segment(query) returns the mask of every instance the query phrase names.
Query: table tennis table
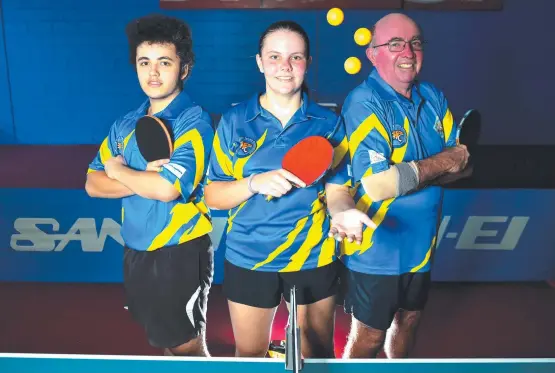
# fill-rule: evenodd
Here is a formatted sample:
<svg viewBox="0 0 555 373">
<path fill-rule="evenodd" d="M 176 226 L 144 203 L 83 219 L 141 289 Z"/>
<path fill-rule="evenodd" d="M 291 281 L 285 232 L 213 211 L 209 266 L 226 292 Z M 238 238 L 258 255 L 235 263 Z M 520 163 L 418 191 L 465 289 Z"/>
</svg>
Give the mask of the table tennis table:
<svg viewBox="0 0 555 373">
<path fill-rule="evenodd" d="M 205 358 L 99 355 L 14 354 L 0 354 L 0 372 L 7 373 L 160 373 L 286 373 L 284 360 L 265 358 L 223 358 L 219 357 Z M 348 360 L 338 359 L 305 359 L 302 373 L 471 373 L 475 372 L 486 373 L 555 373 L 555 359 L 401 359 L 397 360 L 375 359 Z"/>
</svg>

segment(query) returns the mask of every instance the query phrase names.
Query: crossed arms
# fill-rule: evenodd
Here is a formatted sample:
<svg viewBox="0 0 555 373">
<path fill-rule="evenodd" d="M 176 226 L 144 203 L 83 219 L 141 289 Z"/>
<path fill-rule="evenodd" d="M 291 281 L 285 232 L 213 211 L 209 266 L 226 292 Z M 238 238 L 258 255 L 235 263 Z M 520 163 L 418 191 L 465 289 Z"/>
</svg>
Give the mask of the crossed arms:
<svg viewBox="0 0 555 373">
<path fill-rule="evenodd" d="M 116 124 L 113 125 L 108 136 L 103 142 L 95 159 L 90 166 L 85 187 L 86 191 L 91 197 L 112 198 L 120 198 L 134 195 L 138 195 L 144 198 L 167 202 L 182 198 L 187 200 L 200 183 L 206 170 L 206 164 L 210 147 L 204 146 L 204 142 L 211 142 L 213 135 L 210 124 L 202 117 L 194 115 L 189 117 L 181 119 L 181 123 L 175 123 L 174 128 L 176 136 L 173 152 L 170 159 L 157 160 L 147 164 L 145 170 L 136 170 L 127 165 L 122 155 L 118 155 L 116 145 Z"/>
<path fill-rule="evenodd" d="M 391 161 L 393 154 L 393 148 L 384 125 L 386 115 L 371 104 L 365 102 L 355 104 L 344 112 L 344 119 L 350 139 L 350 152 L 352 160 L 355 180 L 359 180 L 369 198 L 376 202 L 407 194 L 430 185 L 439 185 L 451 182 L 468 175 L 471 170 L 467 168 L 469 154 L 465 145 L 456 145 L 454 132 L 447 135 L 444 150 L 430 157 L 416 161 L 404 161 L 397 157 L 395 164 Z"/>
<path fill-rule="evenodd" d="M 85 186 L 86 190 L 90 197 L 111 198 L 121 198 L 136 194 L 144 198 L 152 199 L 167 202 L 177 199 L 180 195 L 179 191 L 172 185 L 170 181 L 162 177 L 157 170 L 170 160 L 160 160 L 149 163 L 145 171 L 137 171 L 130 168 L 126 165 L 122 156 L 118 155 L 107 160 L 104 166 L 105 170 L 94 171 L 87 174 L 87 180 Z"/>
</svg>

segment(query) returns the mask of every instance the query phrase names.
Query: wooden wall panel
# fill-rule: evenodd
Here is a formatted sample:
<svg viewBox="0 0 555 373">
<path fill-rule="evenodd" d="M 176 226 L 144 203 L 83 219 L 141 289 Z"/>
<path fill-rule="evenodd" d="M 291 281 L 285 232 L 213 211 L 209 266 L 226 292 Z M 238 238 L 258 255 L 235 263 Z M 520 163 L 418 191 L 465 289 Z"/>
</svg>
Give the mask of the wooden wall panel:
<svg viewBox="0 0 555 373">
<path fill-rule="evenodd" d="M 393 10 L 400 9 L 443 10 L 502 10 L 503 6 L 503 0 L 160 0 L 160 8 L 167 9 L 277 9 L 317 9 L 324 10 L 336 7 L 343 9 L 364 9 L 368 10 L 377 9 Z"/>
<path fill-rule="evenodd" d="M 403 0 L 261 0 L 263 8 L 297 9 L 329 9 L 335 7 L 343 9 L 398 9 L 402 8 Z"/>
<path fill-rule="evenodd" d="M 160 0 L 160 7 L 163 9 L 260 9 L 261 5 L 261 0 Z"/>
<path fill-rule="evenodd" d="M 503 6 L 503 0 L 441 0 L 437 1 L 417 0 L 404 0 L 404 9 L 439 10 L 502 10 Z"/>
</svg>

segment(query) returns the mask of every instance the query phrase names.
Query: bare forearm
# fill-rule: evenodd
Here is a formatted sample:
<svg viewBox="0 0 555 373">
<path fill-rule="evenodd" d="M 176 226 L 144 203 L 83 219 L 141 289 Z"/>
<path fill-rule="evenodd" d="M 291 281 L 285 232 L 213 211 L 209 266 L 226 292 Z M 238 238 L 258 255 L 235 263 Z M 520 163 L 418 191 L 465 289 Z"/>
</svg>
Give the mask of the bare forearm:
<svg viewBox="0 0 555 373">
<path fill-rule="evenodd" d="M 349 192 L 348 187 L 340 185 L 332 184 L 326 184 L 326 199 L 327 207 L 329 212 L 332 217 L 339 213 L 355 208 L 355 204 L 353 199 Z"/>
<path fill-rule="evenodd" d="M 92 197 L 105 198 L 121 198 L 136 194 L 119 181 L 109 178 L 104 171 L 96 171 L 88 174 L 85 186 L 85 189 L 88 195 Z"/>
<path fill-rule="evenodd" d="M 392 166 L 388 170 L 372 175 L 366 177 L 361 180 L 366 193 L 371 200 L 377 202 L 407 194 L 431 184 L 442 177 L 448 175 L 452 165 L 451 161 L 441 154 L 416 162 L 402 163 Z"/>
<path fill-rule="evenodd" d="M 171 201 L 179 197 L 179 193 L 175 187 L 170 182 L 163 178 L 156 171 L 139 171 L 133 170 L 127 167 L 121 167 L 115 174 L 115 179 L 119 181 L 124 185 L 141 197 L 151 199 L 167 202 Z"/>
<path fill-rule="evenodd" d="M 453 168 L 456 164 L 451 157 L 450 157 L 445 153 L 440 153 L 431 157 L 415 162 L 418 169 L 418 174 L 419 186 L 424 186 L 432 181 L 449 174 L 449 170 Z"/>
<path fill-rule="evenodd" d="M 461 172 L 445 174 L 432 181 L 431 184 L 438 185 L 443 185 L 451 183 L 463 178 L 465 178 L 471 176 L 473 171 L 473 166 L 468 166 L 470 167 L 467 167 L 462 171 Z"/>
<path fill-rule="evenodd" d="M 253 196 L 253 194 L 249 191 L 247 186 L 248 182 L 248 178 L 243 178 L 245 179 L 230 181 L 215 181 L 208 184 L 205 188 L 205 200 L 209 208 L 221 210 L 225 210 L 233 208 L 239 205 Z"/>
<path fill-rule="evenodd" d="M 423 188 L 438 181 L 442 181 L 447 180 L 447 175 L 458 173 L 465 168 L 468 161 L 468 151 L 464 145 L 458 145 L 454 147 L 450 147 L 435 155 L 419 161 L 404 162 L 396 164 L 383 171 L 364 177 L 361 181 L 367 195 L 374 201 L 380 201 L 399 196 L 402 196 Z"/>
</svg>

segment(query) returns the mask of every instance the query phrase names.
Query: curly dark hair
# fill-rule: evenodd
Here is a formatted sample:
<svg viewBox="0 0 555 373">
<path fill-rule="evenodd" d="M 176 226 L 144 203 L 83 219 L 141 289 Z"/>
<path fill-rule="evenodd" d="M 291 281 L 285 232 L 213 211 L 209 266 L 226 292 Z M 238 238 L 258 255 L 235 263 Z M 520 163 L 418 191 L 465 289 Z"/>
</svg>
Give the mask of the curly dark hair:
<svg viewBox="0 0 555 373">
<path fill-rule="evenodd" d="M 189 26 L 183 21 L 177 18 L 158 14 L 152 14 L 134 20 L 128 23 L 126 27 L 126 32 L 129 44 L 130 62 L 133 66 L 136 66 L 136 61 L 137 47 L 143 43 L 174 44 L 178 56 L 180 60 L 180 70 L 182 73 L 187 65 L 189 70 L 189 75 L 195 61 L 195 56 L 193 50 L 193 44 L 191 31 Z"/>
</svg>

